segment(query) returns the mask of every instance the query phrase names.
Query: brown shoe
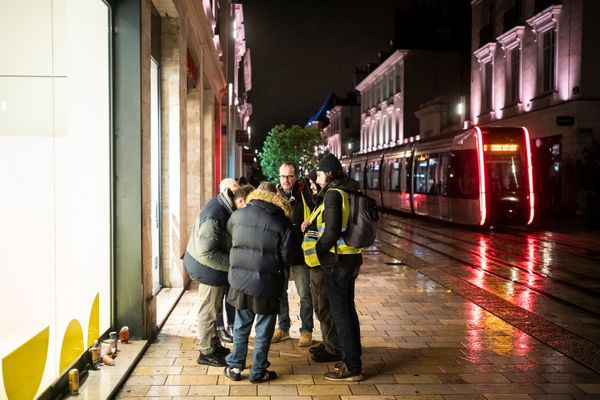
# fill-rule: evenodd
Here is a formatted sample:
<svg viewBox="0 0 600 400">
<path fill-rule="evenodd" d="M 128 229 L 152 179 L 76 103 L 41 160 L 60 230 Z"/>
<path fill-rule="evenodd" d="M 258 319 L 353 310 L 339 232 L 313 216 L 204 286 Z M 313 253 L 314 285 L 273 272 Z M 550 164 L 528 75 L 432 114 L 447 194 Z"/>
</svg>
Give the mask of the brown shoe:
<svg viewBox="0 0 600 400">
<path fill-rule="evenodd" d="M 332 372 L 328 372 L 324 374 L 324 379 L 332 381 L 360 381 L 364 379 L 364 377 L 360 369 L 356 371 L 349 371 L 346 366 L 343 362 L 341 366 L 338 370 L 337 368 Z"/>
<path fill-rule="evenodd" d="M 299 341 L 298 345 L 300 346 L 298 347 L 308 347 L 312 345 L 312 333 L 310 332 L 302 332 L 300 335 Z"/>
<path fill-rule="evenodd" d="M 278 328 L 277 328 L 274 333 L 272 338 L 271 343 L 277 343 L 285 340 L 290 338 L 289 331 L 284 331 Z"/>
</svg>

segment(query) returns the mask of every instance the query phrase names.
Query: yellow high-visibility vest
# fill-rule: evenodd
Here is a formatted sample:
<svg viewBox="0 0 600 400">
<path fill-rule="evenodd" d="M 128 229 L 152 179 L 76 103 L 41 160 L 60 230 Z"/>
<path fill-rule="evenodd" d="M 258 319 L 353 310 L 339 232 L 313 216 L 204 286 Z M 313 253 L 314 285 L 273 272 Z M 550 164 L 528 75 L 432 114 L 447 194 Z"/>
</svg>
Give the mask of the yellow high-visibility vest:
<svg viewBox="0 0 600 400">
<path fill-rule="evenodd" d="M 310 214 L 308 220 L 310 224 L 316 220 L 317 231 L 306 231 L 302 245 L 304 253 L 305 263 L 310 267 L 315 267 L 320 265 L 316 252 L 316 243 L 322 235 L 325 229 L 325 224 L 322 219 L 324 208 L 324 201 Z M 330 252 L 337 254 L 357 254 L 361 253 L 361 249 L 347 245 L 340 235 L 335 245 L 331 247 Z M 342 196 L 342 232 L 346 231 L 349 218 L 349 199 L 347 193 L 340 189 L 332 189 L 338 191 Z"/>
<path fill-rule="evenodd" d="M 303 221 L 309 220 L 311 212 L 310 208 L 309 208 L 303 193 L 301 190 L 300 193 L 302 199 L 303 205 L 304 219 Z"/>
</svg>

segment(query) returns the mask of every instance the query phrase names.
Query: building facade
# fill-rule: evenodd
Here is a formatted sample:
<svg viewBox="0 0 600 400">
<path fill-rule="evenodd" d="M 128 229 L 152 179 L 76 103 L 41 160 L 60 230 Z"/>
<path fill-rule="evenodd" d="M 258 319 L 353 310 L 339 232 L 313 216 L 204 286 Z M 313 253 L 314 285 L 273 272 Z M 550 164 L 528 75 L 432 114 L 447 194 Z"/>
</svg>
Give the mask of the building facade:
<svg viewBox="0 0 600 400">
<path fill-rule="evenodd" d="M 454 52 L 409 50 L 397 50 L 372 71 L 365 71 L 367 75 L 355 88 L 361 93 L 361 113 L 360 152 L 368 152 L 401 144 L 422 135 L 419 129 L 419 120 L 416 115 L 421 105 L 441 95 L 457 103 L 468 89 L 468 65 L 463 52 Z"/>
<path fill-rule="evenodd" d="M 227 143 L 235 143 L 233 121 L 244 129 L 252 112 L 245 93 L 249 84 L 234 81 L 242 66 L 250 67 L 245 48 L 241 6 L 225 0 L 66 0 L 27 0 L 18 2 L 3 2 L 0 8 L 0 172 L 6 190 L 0 200 L 0 238 L 4 271 L 0 286 L 0 356 L 0 398 L 55 398 L 65 380 L 59 380 L 72 366 L 86 367 L 85 355 L 94 342 L 126 324 L 134 340 L 152 340 L 170 307 L 157 304 L 162 289 L 168 288 L 177 296 L 190 281 L 180 262 L 199 208 L 214 195 L 222 178 L 237 171 L 226 171 L 233 153 Z"/>
<path fill-rule="evenodd" d="M 471 114 L 473 123 L 482 125 L 527 126 L 534 140 L 535 188 L 538 196 L 541 217 L 560 211 L 569 213 L 580 212 L 586 201 L 584 191 L 572 184 L 567 165 L 578 158 L 582 148 L 597 140 L 600 133 L 600 83 L 596 77 L 600 64 L 598 49 L 600 29 L 596 21 L 600 14 L 600 5 L 597 1 L 577 0 L 472 0 L 472 25 Z"/>
<path fill-rule="evenodd" d="M 335 105 L 327 114 L 329 121 L 329 125 L 324 128 L 322 133 L 327 142 L 326 147 L 328 151 L 337 157 L 348 156 L 358 150 L 360 127 L 360 106 L 356 103 L 356 98 L 353 96 L 350 98 L 338 100 Z"/>
</svg>

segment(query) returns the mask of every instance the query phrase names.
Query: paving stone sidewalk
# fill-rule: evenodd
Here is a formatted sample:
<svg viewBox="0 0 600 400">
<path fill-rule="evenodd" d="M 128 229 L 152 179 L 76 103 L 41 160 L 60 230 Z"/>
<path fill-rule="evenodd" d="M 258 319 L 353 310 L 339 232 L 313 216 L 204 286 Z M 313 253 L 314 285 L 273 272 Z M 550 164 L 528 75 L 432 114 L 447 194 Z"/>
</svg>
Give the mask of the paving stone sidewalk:
<svg viewBox="0 0 600 400">
<path fill-rule="evenodd" d="M 198 356 L 196 340 L 197 286 L 193 285 L 185 293 L 162 329 L 156 342 L 151 345 L 117 397 L 122 400 L 156 399 L 239 400 L 286 400 L 457 399 L 519 400 L 524 399 L 600 399 L 600 375 L 556 351 L 406 265 L 389 265 L 390 257 L 376 251 L 366 252 L 357 285 L 356 302 L 361 324 L 365 381 L 353 383 L 333 383 L 323 378 L 323 373 L 334 369 L 334 363 L 320 364 L 311 360 L 307 349 L 298 347 L 299 327 L 299 301 L 294 285 L 289 285 L 290 310 L 293 323 L 290 340 L 272 345 L 269 360 L 280 377 L 272 382 L 256 385 L 249 383 L 247 370 L 242 373 L 243 381 L 234 382 L 223 376 L 223 368 L 202 366 L 195 363 Z M 315 339 L 321 338 L 317 329 Z"/>
</svg>

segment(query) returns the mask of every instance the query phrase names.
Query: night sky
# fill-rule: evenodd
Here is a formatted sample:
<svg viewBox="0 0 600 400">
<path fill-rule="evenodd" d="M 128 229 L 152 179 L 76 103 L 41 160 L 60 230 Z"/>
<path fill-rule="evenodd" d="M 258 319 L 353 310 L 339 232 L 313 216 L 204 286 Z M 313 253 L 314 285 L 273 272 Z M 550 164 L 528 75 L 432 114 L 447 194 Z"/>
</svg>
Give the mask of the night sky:
<svg viewBox="0 0 600 400">
<path fill-rule="evenodd" d="M 288 125 L 296 124 L 304 126 L 309 118 L 317 111 L 331 91 L 342 97 L 354 89 L 354 71 L 356 66 L 362 67 L 371 62 L 377 62 L 379 51 L 389 51 L 389 44 L 394 34 L 394 15 L 397 8 L 404 9 L 412 4 L 413 0 L 243 0 L 246 43 L 251 52 L 253 86 L 249 96 L 253 111 L 249 124 L 252 128 L 253 146 L 260 149 L 265 136 L 272 126 L 282 123 Z"/>
</svg>

